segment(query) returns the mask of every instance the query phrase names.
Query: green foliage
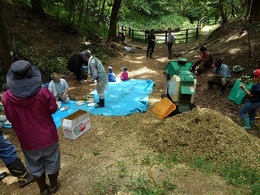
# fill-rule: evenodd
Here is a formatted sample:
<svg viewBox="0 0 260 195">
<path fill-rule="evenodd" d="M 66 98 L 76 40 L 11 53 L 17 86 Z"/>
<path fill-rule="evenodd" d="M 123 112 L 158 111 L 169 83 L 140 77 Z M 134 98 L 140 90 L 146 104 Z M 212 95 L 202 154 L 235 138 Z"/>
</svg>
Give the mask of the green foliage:
<svg viewBox="0 0 260 195">
<path fill-rule="evenodd" d="M 104 181 L 98 182 L 96 182 L 96 186 L 98 191 L 99 191 L 100 194 L 114 194 L 118 191 L 119 187 L 116 183 L 116 182 L 111 179 L 110 177 L 106 177 Z"/>
<path fill-rule="evenodd" d="M 206 170 L 208 172 L 212 171 L 213 167 L 212 169 L 212 163 L 209 162 L 202 158 L 198 157 L 196 158 L 194 158 L 191 163 L 191 165 L 196 167 L 200 169 Z"/>
<path fill-rule="evenodd" d="M 67 59 L 63 57 L 58 57 L 54 58 L 54 57 L 43 56 L 40 58 L 32 58 L 31 61 L 32 62 L 37 66 L 38 66 L 41 71 L 42 75 L 42 79 L 44 83 L 45 82 L 49 81 L 50 75 L 52 72 L 56 72 L 62 74 L 66 74 L 64 73 L 68 72 L 67 65 Z"/>
<path fill-rule="evenodd" d="M 167 180 L 166 180 L 161 183 L 154 183 L 154 181 L 145 178 L 143 174 L 139 175 L 137 179 L 131 179 L 130 182 L 130 190 L 127 191 L 137 195 L 166 195 L 170 193 L 168 192 L 175 190 L 177 186 Z"/>
<path fill-rule="evenodd" d="M 100 155 L 100 152 L 96 149 L 95 148 L 92 152 L 94 156 L 96 156 Z"/>
<path fill-rule="evenodd" d="M 164 171 L 164 168 L 172 169 L 173 165 L 180 163 L 184 163 L 192 167 L 195 167 L 202 170 L 205 170 L 209 173 L 214 173 L 223 176 L 226 180 L 232 184 L 237 186 L 244 185 L 251 187 L 251 193 L 255 195 L 259 194 L 260 184 L 260 171 L 244 167 L 241 162 L 235 161 L 229 164 L 225 164 L 220 162 L 214 163 L 200 157 L 195 157 L 189 161 L 183 156 L 179 156 L 178 152 L 174 152 L 171 156 L 162 154 L 156 155 L 148 155 L 143 159 L 141 159 L 141 164 L 144 169 L 148 169 L 148 174 L 140 173 L 136 176 L 131 176 L 128 180 L 127 177 L 129 175 L 126 170 L 128 166 L 122 161 L 117 162 L 119 169 L 119 177 L 127 179 L 124 183 L 120 185 L 115 182 L 109 177 L 105 180 L 96 184 L 101 194 L 114 194 L 120 190 L 126 192 L 133 194 L 140 195 L 163 195 L 170 194 L 178 187 L 167 178 L 158 180 L 153 176 L 152 171 L 153 166 L 157 167 L 161 167 L 160 171 Z M 139 164 L 138 162 L 135 163 Z"/>
<path fill-rule="evenodd" d="M 125 162 L 123 161 L 119 161 L 117 162 L 120 169 L 119 172 L 119 177 L 122 178 L 126 176 L 127 175 L 127 171 Z"/>
<path fill-rule="evenodd" d="M 251 184 L 251 185 L 256 187 L 256 186 L 260 187 L 260 172 L 249 168 L 244 168 L 241 162 L 239 161 L 235 161 L 235 162 L 228 164 L 224 165 L 222 168 L 222 175 L 229 181 L 233 184 Z"/>
<path fill-rule="evenodd" d="M 1 83 L 0 89 L 2 92 L 2 85 L 6 83 L 6 77 L 3 73 L 2 68 L 2 66 L 0 66 L 0 85 Z"/>
<path fill-rule="evenodd" d="M 187 18 L 185 18 L 179 15 L 175 14 L 169 15 L 165 15 L 161 17 L 151 19 L 150 17 L 140 16 L 141 15 L 132 14 L 132 15 L 126 18 L 125 21 L 121 22 L 122 21 L 118 22 L 118 25 L 123 26 L 121 25 L 130 27 L 134 29 L 143 30 L 152 29 L 159 30 L 166 29 L 169 27 L 171 27 L 173 29 L 182 28 L 184 23 L 185 25 L 187 21 L 188 22 Z"/>
</svg>

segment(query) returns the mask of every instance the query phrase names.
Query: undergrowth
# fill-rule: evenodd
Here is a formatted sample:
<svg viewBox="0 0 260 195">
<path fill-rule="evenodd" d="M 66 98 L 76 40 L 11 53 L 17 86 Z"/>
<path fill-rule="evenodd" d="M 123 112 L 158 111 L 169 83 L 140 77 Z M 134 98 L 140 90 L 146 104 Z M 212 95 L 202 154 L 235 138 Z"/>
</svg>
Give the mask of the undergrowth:
<svg viewBox="0 0 260 195">
<path fill-rule="evenodd" d="M 216 174 L 220 176 L 224 179 L 229 183 L 236 186 L 248 186 L 251 190 L 251 195 L 259 195 L 260 189 L 260 171 L 247 168 L 243 167 L 241 162 L 237 161 L 227 164 L 215 163 L 211 162 L 199 157 L 194 157 L 191 161 L 187 161 L 187 159 L 183 156 L 179 156 L 175 155 L 170 156 L 162 154 L 158 155 L 149 155 L 142 159 L 138 163 L 135 158 L 134 164 L 140 164 L 143 168 L 143 170 L 148 170 L 147 173 L 141 172 L 137 175 L 129 171 L 126 163 L 122 161 L 117 162 L 119 172 L 118 177 L 125 179 L 123 185 L 116 182 L 117 178 L 108 177 L 104 180 L 96 183 L 97 188 L 100 194 L 115 194 L 118 192 L 122 192 L 139 195 L 161 195 L 170 194 L 174 192 L 178 189 L 179 190 L 177 185 L 173 183 L 172 178 L 166 177 L 160 180 L 153 175 L 152 168 L 154 166 L 158 166 L 163 167 L 160 169 L 165 169 L 169 170 L 173 169 L 176 165 L 184 163 L 188 165 L 192 169 L 203 171 L 208 174 Z"/>
</svg>

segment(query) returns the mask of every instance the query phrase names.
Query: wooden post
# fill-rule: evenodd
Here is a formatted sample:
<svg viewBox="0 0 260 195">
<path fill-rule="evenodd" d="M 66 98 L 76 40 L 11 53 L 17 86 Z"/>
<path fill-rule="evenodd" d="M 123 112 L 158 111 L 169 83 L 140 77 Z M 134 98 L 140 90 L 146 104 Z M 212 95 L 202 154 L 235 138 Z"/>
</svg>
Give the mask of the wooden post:
<svg viewBox="0 0 260 195">
<path fill-rule="evenodd" d="M 188 43 L 188 38 L 189 40 L 188 35 L 188 29 L 186 29 L 186 43 Z"/>
<path fill-rule="evenodd" d="M 128 33 L 129 37 L 131 37 L 131 28 L 129 26 Z"/>
<path fill-rule="evenodd" d="M 167 31 L 165 31 L 165 45 L 167 42 Z"/>
<path fill-rule="evenodd" d="M 134 39 L 134 30 L 132 28 L 132 34 L 131 32 L 132 37 L 131 37 L 133 41 Z"/>
<path fill-rule="evenodd" d="M 199 33 L 199 28 L 197 26 L 196 31 L 196 36 L 195 34 L 196 38 L 197 39 L 198 39 Z"/>
</svg>

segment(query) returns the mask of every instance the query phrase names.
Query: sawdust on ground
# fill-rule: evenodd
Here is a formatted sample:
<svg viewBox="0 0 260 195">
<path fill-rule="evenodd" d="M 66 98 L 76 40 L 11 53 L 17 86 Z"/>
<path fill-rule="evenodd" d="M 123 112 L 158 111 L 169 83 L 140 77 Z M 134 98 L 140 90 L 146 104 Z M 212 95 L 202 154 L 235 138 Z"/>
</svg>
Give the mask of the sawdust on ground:
<svg viewBox="0 0 260 195">
<path fill-rule="evenodd" d="M 185 164 L 174 165 L 170 168 L 165 164 L 156 161 L 156 155 L 170 155 L 176 151 L 187 156 L 188 160 L 195 156 L 199 156 L 211 161 L 218 161 L 229 163 L 234 160 L 239 160 L 246 166 L 259 169 L 259 163 L 257 164 L 259 157 L 260 142 L 258 138 L 243 130 L 240 126 L 240 120 L 238 114 L 238 106 L 219 96 L 219 89 L 215 88 L 210 94 L 206 92 L 205 74 L 198 76 L 198 87 L 195 98 L 195 102 L 198 108 L 188 112 L 169 117 L 164 120 L 159 119 L 151 110 L 161 99 L 161 95 L 165 93 L 165 79 L 163 75 L 163 68 L 168 63 L 166 45 L 157 45 L 152 59 L 145 59 L 146 45 L 141 43 L 133 43 L 129 41 L 129 45 L 137 49 L 135 53 L 126 52 L 123 45 L 117 45 L 119 55 L 104 62 L 105 67 L 112 66 L 117 76 L 121 74 L 121 67 L 128 66 L 130 78 L 151 79 L 155 81 L 153 92 L 149 97 L 149 108 L 146 113 L 138 113 L 128 116 L 118 117 L 90 116 L 92 128 L 78 139 L 73 141 L 64 138 L 60 127 L 59 131 L 61 151 L 61 167 L 59 179 L 61 183 L 61 187 L 57 193 L 62 195 L 81 194 L 132 194 L 128 191 L 134 188 L 133 181 L 140 181 L 141 176 L 154 182 L 158 187 L 165 180 L 177 185 L 177 189 L 168 194 L 239 194 L 251 194 L 247 186 L 233 186 L 217 175 L 194 169 Z M 13 177 L 9 176 L 0 183 L 0 193 L 5 194 L 37 194 L 38 190 L 36 182 L 22 189 L 18 188 Z M 70 93 L 75 99 L 79 99 L 92 90 L 95 86 L 77 84 L 73 75 L 65 75 L 71 88 Z M 176 54 L 175 59 L 177 59 L 181 51 L 185 51 L 194 46 L 198 46 L 198 43 L 175 45 L 174 50 Z M 4 134 L 17 146 L 18 154 L 22 156 L 18 141 L 12 130 L 4 130 Z M 199 51 L 195 50 L 187 55 L 188 59 L 192 61 L 192 56 Z M 0 171 L 7 171 L 5 166 L 1 163 Z"/>
</svg>

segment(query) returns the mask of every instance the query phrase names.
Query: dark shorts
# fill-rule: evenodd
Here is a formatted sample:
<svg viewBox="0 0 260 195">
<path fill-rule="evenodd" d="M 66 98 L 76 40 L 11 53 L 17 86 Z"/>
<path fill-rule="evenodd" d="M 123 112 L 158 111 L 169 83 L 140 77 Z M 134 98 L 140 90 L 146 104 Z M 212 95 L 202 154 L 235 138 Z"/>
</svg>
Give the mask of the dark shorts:
<svg viewBox="0 0 260 195">
<path fill-rule="evenodd" d="M 27 151 L 23 151 L 25 157 L 25 161 L 30 172 L 33 176 L 39 177 L 45 172 L 49 175 L 51 175 L 55 173 L 59 170 L 60 166 L 60 151 L 59 142 L 56 142 L 56 143 L 46 148 L 39 150 Z"/>
</svg>

